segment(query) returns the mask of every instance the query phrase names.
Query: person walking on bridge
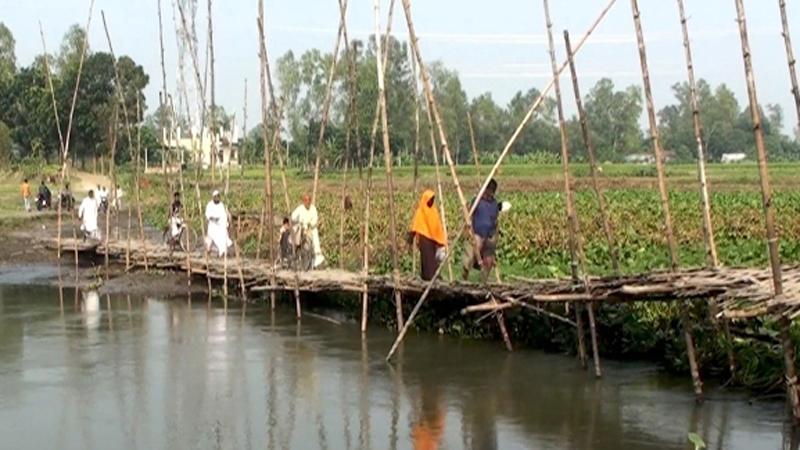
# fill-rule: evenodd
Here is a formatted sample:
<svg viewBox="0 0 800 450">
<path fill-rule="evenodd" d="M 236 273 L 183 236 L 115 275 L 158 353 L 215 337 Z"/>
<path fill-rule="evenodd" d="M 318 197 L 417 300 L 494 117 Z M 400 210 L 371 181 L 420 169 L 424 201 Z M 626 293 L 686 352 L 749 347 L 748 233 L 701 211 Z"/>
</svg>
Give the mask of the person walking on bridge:
<svg viewBox="0 0 800 450">
<path fill-rule="evenodd" d="M 498 225 L 498 219 L 501 207 L 495 197 L 497 189 L 497 182 L 491 179 L 481 199 L 473 199 L 470 203 L 471 208 L 477 202 L 472 218 L 472 233 L 479 249 L 477 254 L 471 240 L 467 242 L 463 258 L 462 280 L 466 281 L 472 269 L 480 269 L 482 274 L 482 280 L 486 281 L 493 266 L 496 249 L 496 237 Z"/>
<path fill-rule="evenodd" d="M 216 246 L 219 257 L 223 257 L 227 252 L 232 243 L 228 235 L 228 213 L 225 205 L 220 201 L 220 192 L 215 190 L 212 194 L 212 200 L 206 205 L 205 215 L 208 221 L 208 227 L 206 241 L 206 247 L 209 252 L 212 245 Z"/>
<path fill-rule="evenodd" d="M 100 233 L 97 222 L 98 216 L 98 210 L 99 206 L 95 198 L 95 194 L 93 190 L 90 190 L 87 197 L 83 199 L 77 215 L 81 221 L 81 229 L 84 233 L 84 237 L 89 237 L 93 239 L 100 240 Z"/>
<path fill-rule="evenodd" d="M 438 211 L 435 205 L 435 193 L 429 189 L 423 192 L 419 203 L 414 215 L 410 231 L 408 232 L 407 239 L 409 246 L 413 245 L 415 238 L 420 251 L 421 269 L 421 278 L 426 281 L 433 279 L 444 253 L 447 243 L 442 222 Z"/>
<path fill-rule="evenodd" d="M 309 195 L 303 195 L 302 199 L 303 204 L 297 207 L 291 215 L 291 220 L 294 225 L 299 225 L 302 229 L 302 231 L 308 233 L 312 241 L 314 256 L 313 268 L 317 268 L 324 262 L 325 258 L 322 253 L 318 229 L 319 219 L 318 213 L 316 207 L 312 205 Z M 299 244 L 297 241 L 295 245 Z"/>
</svg>

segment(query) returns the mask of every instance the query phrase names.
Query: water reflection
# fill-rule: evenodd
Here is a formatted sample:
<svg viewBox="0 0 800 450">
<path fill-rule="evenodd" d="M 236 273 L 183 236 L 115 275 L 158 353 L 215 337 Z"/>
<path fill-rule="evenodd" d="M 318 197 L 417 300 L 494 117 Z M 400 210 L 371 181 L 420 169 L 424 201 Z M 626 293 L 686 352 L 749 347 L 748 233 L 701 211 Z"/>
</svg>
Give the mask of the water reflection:
<svg viewBox="0 0 800 450">
<path fill-rule="evenodd" d="M 689 379 L 676 381 L 643 366 L 608 363 L 606 378 L 598 383 L 569 358 L 532 352 L 502 353 L 493 345 L 421 335 L 411 336 L 398 353 L 396 363 L 388 366 L 382 359 L 394 336 L 376 327 L 363 339 L 357 327 L 341 326 L 310 318 L 298 323 L 290 306 L 285 313 L 251 305 L 248 310 L 189 298 L 167 301 L 98 296 L 96 292 L 75 292 L 77 308 L 60 307 L 70 290 L 0 288 L 0 431 L 4 449 L 182 448 L 353 449 L 677 449 L 687 448 L 686 432 L 698 432 L 713 449 L 797 449 L 797 434 L 785 427 L 783 403 L 760 402 L 753 405 L 730 393 L 710 391 L 708 404 L 695 408 Z"/>
</svg>

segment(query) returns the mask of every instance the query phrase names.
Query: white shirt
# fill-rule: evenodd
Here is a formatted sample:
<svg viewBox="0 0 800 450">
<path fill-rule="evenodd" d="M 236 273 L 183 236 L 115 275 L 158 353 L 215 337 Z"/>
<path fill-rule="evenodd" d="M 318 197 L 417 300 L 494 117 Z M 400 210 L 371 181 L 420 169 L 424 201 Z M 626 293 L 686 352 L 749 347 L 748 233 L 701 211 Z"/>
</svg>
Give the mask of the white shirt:
<svg viewBox="0 0 800 450">
<path fill-rule="evenodd" d="M 205 215 L 208 220 L 210 224 L 217 225 L 227 229 L 228 223 L 227 212 L 225 207 L 222 202 L 216 203 L 212 200 L 206 205 Z"/>
<path fill-rule="evenodd" d="M 85 231 L 92 232 L 97 230 L 98 205 L 96 200 L 87 196 L 82 202 L 78 214 L 82 221 Z"/>
<path fill-rule="evenodd" d="M 294 211 L 291 216 L 292 223 L 300 224 L 310 229 L 314 229 L 318 226 L 319 216 L 316 208 L 313 204 L 308 209 L 303 205 L 299 205 Z"/>
</svg>

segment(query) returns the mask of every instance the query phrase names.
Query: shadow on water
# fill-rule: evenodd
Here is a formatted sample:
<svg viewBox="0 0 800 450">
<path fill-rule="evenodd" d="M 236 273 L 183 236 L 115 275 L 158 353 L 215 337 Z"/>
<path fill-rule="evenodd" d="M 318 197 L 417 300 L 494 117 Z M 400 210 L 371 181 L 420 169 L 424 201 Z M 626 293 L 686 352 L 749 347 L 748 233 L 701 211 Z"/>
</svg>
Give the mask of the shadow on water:
<svg viewBox="0 0 800 450">
<path fill-rule="evenodd" d="M 787 425 L 783 402 L 748 403 L 745 396 L 713 389 L 706 404 L 695 407 L 690 381 L 666 376 L 644 365 L 606 363 L 606 377 L 598 382 L 571 358 L 524 351 L 508 355 L 493 344 L 423 334 L 409 336 L 391 366 L 383 358 L 394 337 L 390 331 L 373 328 L 363 340 L 357 326 L 337 325 L 310 317 L 296 323 L 291 306 L 274 312 L 260 305 L 229 304 L 196 297 L 156 300 L 29 286 L 0 286 L 0 433 L 3 449 L 198 448 L 349 449 L 688 449 L 687 432 L 699 433 L 711 449 L 798 449 L 798 432 Z"/>
</svg>

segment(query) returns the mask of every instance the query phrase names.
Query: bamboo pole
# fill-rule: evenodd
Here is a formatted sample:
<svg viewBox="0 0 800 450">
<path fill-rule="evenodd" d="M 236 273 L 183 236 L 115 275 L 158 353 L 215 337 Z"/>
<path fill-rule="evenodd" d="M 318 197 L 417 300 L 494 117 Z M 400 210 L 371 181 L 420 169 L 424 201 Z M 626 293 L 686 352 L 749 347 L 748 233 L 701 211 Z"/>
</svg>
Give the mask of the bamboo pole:
<svg viewBox="0 0 800 450">
<path fill-rule="evenodd" d="M 472 117 L 470 111 L 467 111 L 467 114 L 469 130 L 471 146 L 476 170 L 476 175 L 480 181 L 481 176 L 480 163 L 479 155 L 476 142 L 474 130 Z"/>
<path fill-rule="evenodd" d="M 247 111 L 248 91 L 248 87 L 247 78 L 245 78 L 244 83 L 244 100 L 243 113 L 242 136 L 242 144 L 239 150 L 238 155 L 238 160 L 240 167 L 240 180 L 243 181 L 244 179 L 244 160 L 243 156 L 244 152 L 247 142 Z"/>
<path fill-rule="evenodd" d="M 372 172 L 374 165 L 374 161 L 377 138 L 377 133 L 380 117 L 380 99 L 377 99 L 373 123 L 371 131 L 370 150 L 367 172 L 367 180 L 365 188 L 364 199 L 365 208 L 364 213 L 364 227 L 362 245 L 362 273 L 365 278 L 368 276 L 370 263 L 369 257 L 370 237 L 371 202 L 372 188 Z M 362 308 L 361 327 L 362 335 L 366 332 L 368 319 L 368 303 L 369 297 L 368 286 L 365 282 L 363 286 L 362 297 Z M 388 13 L 386 33 L 384 39 L 387 43 L 390 40 L 395 2 L 395 0 L 391 0 Z M 382 53 L 378 52 L 376 57 L 383 57 L 383 62 L 381 67 L 384 71 L 388 64 L 388 58 L 391 46 L 387 45 Z M 379 39 L 376 35 L 376 43 Z"/>
<path fill-rule="evenodd" d="M 412 72 L 415 82 L 415 93 L 414 97 L 415 117 L 415 135 L 413 159 L 414 168 L 413 169 L 413 192 L 415 200 L 418 194 L 419 172 L 420 131 L 420 108 L 418 72 L 415 59 L 412 53 L 408 55 L 411 62 Z M 414 249 L 412 244 L 412 269 L 413 273 L 417 273 L 418 254 Z M 440 202 L 443 200 L 440 197 Z M 415 241 L 418 239 L 415 237 Z M 435 144 L 434 151 L 435 153 Z"/>
<path fill-rule="evenodd" d="M 567 217 L 570 230 L 570 247 L 572 251 L 573 263 L 573 278 L 577 279 L 577 266 L 580 262 L 580 268 L 583 275 L 583 281 L 586 292 L 590 294 L 591 290 L 583 240 L 578 212 L 575 206 L 570 169 L 570 154 L 564 110 L 557 63 L 555 52 L 555 45 L 552 28 L 553 28 L 548 0 L 543 0 L 547 31 L 552 72 L 554 79 L 554 87 L 558 116 L 562 155 L 562 160 Z M 596 377 L 599 378 L 603 375 L 597 345 L 596 328 L 591 325 L 593 349 L 593 358 Z M 578 330 L 579 351 L 582 361 L 585 362 L 585 345 L 583 337 L 582 323 Z M 592 305 L 588 305 L 590 321 L 593 325 L 594 319 Z M 582 307 L 576 309 L 576 315 L 580 317 Z"/>
<path fill-rule="evenodd" d="M 323 107 L 323 113 L 318 140 L 317 147 L 311 203 L 315 205 L 318 187 L 321 158 L 325 144 L 325 134 L 329 118 L 330 107 L 332 95 L 332 90 L 336 73 L 336 69 L 339 50 L 340 45 L 344 31 L 345 21 L 347 6 L 347 0 L 340 0 L 340 19 L 337 36 L 335 42 L 328 79 Z"/>
<path fill-rule="evenodd" d="M 671 261 L 671 271 L 677 271 L 679 264 L 677 242 L 674 235 L 664 168 L 664 158 L 660 138 L 653 99 L 647 60 L 646 48 L 641 23 L 641 16 L 637 0 L 631 0 L 632 14 L 636 30 L 645 97 L 651 134 L 654 150 L 664 222 L 664 230 L 668 244 Z M 694 389 L 698 401 L 703 401 L 703 387 L 698 364 L 686 304 L 681 305 L 682 310 L 681 315 L 683 324 L 687 355 L 689 360 Z"/>
<path fill-rule="evenodd" d="M 541 105 L 554 83 L 554 79 L 551 79 L 514 132 L 489 173 L 476 197 L 482 197 L 489 183 L 496 173 L 503 161 L 514 145 L 519 136 L 530 121 L 534 113 Z M 441 274 L 443 263 L 438 269 L 433 278 L 429 283 L 411 313 L 404 328 L 398 336 L 386 357 L 387 361 L 393 356 L 411 324 L 430 293 L 435 282 Z M 610 0 L 575 48 L 573 55 L 577 54 L 617 0 Z M 405 7 L 407 22 L 411 23 L 410 5 Z M 448 260 L 452 255 L 454 245 L 450 247 L 444 259 Z M 566 68 L 568 61 L 559 68 L 559 74 Z M 477 203 L 472 206 L 470 213 L 474 212 Z M 408 1 L 404 0 L 404 6 Z M 416 55 L 419 61 L 419 54 Z M 458 237 L 455 242 L 458 243 Z"/>
<path fill-rule="evenodd" d="M 482 282 L 487 284 L 488 270 L 482 267 L 482 262 L 480 256 L 480 250 L 475 236 L 472 232 L 472 222 L 471 217 L 473 212 L 467 204 L 456 170 L 449 147 L 442 119 L 433 92 L 432 85 L 419 49 L 418 42 L 410 11 L 410 0 L 403 0 L 404 9 L 411 45 L 417 61 L 426 95 L 428 106 L 433 115 L 439 132 L 439 136 L 445 159 L 450 169 L 454 184 L 460 201 L 465 222 L 473 249 L 473 254 L 477 256 L 481 266 Z M 500 313 L 496 317 L 506 345 L 509 351 L 513 350 L 505 324 L 504 316 Z M 478 206 L 480 196 L 476 196 L 473 208 Z M 467 269 L 465 275 L 469 274 Z"/>
<path fill-rule="evenodd" d="M 216 186 L 215 173 L 217 160 L 218 148 L 216 113 L 215 90 L 215 59 L 214 50 L 213 25 L 212 0 L 207 0 L 208 30 L 208 45 L 207 49 L 210 59 L 206 59 L 206 64 L 210 66 L 210 84 L 211 104 L 210 131 L 209 135 L 211 141 L 210 146 L 211 151 L 210 160 L 211 184 Z M 204 83 L 204 88 L 208 88 L 208 83 Z"/>
<path fill-rule="evenodd" d="M 400 283 L 397 235 L 394 196 L 394 190 L 392 168 L 393 158 L 390 146 L 384 75 L 384 70 L 381 58 L 376 58 L 377 66 L 378 89 L 383 149 L 384 154 L 389 217 L 390 236 L 391 240 L 393 277 L 396 285 Z M 374 0 L 376 55 L 382 54 L 381 49 L 380 0 Z M 397 315 L 397 322 L 398 330 L 402 329 L 404 320 L 402 306 L 402 294 L 400 290 L 394 289 L 394 296 Z M 386 47 L 390 46 L 391 42 L 387 40 Z"/>
<path fill-rule="evenodd" d="M 130 129 L 130 122 L 118 68 L 115 54 L 110 34 L 105 17 L 104 12 L 101 10 L 101 16 L 111 55 L 114 62 L 114 73 L 118 99 L 122 106 L 124 120 L 128 139 L 129 151 L 133 154 L 133 141 Z M 135 166 L 135 194 L 137 205 L 137 211 L 140 239 L 142 243 L 145 271 L 149 271 L 149 265 L 147 253 L 147 243 L 145 239 L 143 219 L 141 209 L 140 186 L 140 177 L 139 173 L 140 169 L 140 152 L 141 148 L 140 127 L 138 127 L 138 137 L 136 149 Z M 139 121 L 141 116 L 139 98 L 137 93 L 137 113 L 136 120 Z"/>
<path fill-rule="evenodd" d="M 346 55 L 348 62 L 348 70 L 349 86 L 348 90 L 349 104 L 347 123 L 344 164 L 343 182 L 341 200 L 342 211 L 340 215 L 339 238 L 339 269 L 345 270 L 344 259 L 344 250 L 345 246 L 344 239 L 344 232 L 345 218 L 348 212 L 345 208 L 345 204 L 347 196 L 349 162 L 350 158 L 351 135 L 353 130 L 352 124 L 355 114 L 355 91 L 356 77 L 354 56 Z M 347 53 L 349 53 L 349 48 L 346 43 Z"/>
<path fill-rule="evenodd" d="M 699 179 L 701 194 L 701 201 L 703 213 L 703 228 L 707 259 L 708 264 L 714 267 L 719 267 L 719 262 L 712 221 L 705 162 L 705 156 L 702 125 L 700 117 L 699 103 L 697 91 L 697 85 L 694 72 L 694 67 L 687 22 L 683 0 L 678 0 L 678 5 L 683 34 L 685 53 L 693 114 L 693 123 L 695 136 L 697 144 L 697 148 Z M 736 378 L 736 365 L 732 347 L 729 325 L 724 319 L 722 325 L 723 336 L 726 342 L 726 349 L 731 377 Z M 718 309 L 718 304 L 716 299 L 712 298 L 710 302 L 712 322 L 718 330 L 720 322 L 716 320 Z"/>
<path fill-rule="evenodd" d="M 694 130 L 697 146 L 698 167 L 702 209 L 703 213 L 703 229 L 707 260 L 708 264 L 716 268 L 719 263 L 711 215 L 705 164 L 705 157 L 702 126 L 700 118 L 699 103 L 697 91 L 697 85 L 694 72 L 694 67 L 683 0 L 677 0 L 678 4 L 683 35 L 685 53 L 691 98 Z"/>
<path fill-rule="evenodd" d="M 597 197 L 606 237 L 613 269 L 615 277 L 619 275 L 619 267 L 614 234 L 607 211 L 606 200 L 599 181 L 599 173 L 592 140 L 591 139 L 586 114 L 581 96 L 579 83 L 569 35 L 568 31 L 564 30 L 564 35 L 571 72 L 574 93 L 578 111 L 579 119 L 581 126 L 583 139 L 586 147 L 591 169 L 593 185 L 594 190 Z"/>
<path fill-rule="evenodd" d="M 775 296 L 779 296 L 783 294 L 782 270 L 780 260 L 778 236 L 776 232 L 771 190 L 763 131 L 756 88 L 755 76 L 753 72 L 745 12 L 742 0 L 735 0 L 743 55 L 744 66 L 747 83 L 749 102 L 758 161 L 769 253 L 773 279 L 773 285 Z M 781 341 L 784 352 L 785 374 L 787 393 L 795 420 L 800 419 L 800 394 L 798 390 L 795 363 L 795 347 L 791 337 L 791 321 L 784 313 L 779 320 L 781 331 Z"/>
<path fill-rule="evenodd" d="M 203 132 L 206 122 L 206 106 L 205 89 L 206 83 L 202 82 L 199 68 L 197 50 L 190 40 L 189 43 L 189 49 L 196 82 L 200 89 L 199 89 L 201 100 L 201 121 L 199 146 L 195 155 L 196 161 L 194 185 L 199 217 L 201 228 L 199 236 L 204 236 L 206 227 L 199 185 L 200 173 L 200 169 L 202 165 L 202 159 L 201 150 L 203 146 L 204 133 Z M 182 6 L 178 1 L 177 5 L 181 19 L 181 24 L 184 32 L 188 34 L 188 26 L 186 20 L 185 13 Z M 206 268 L 210 267 L 209 250 L 209 246 L 204 242 L 203 249 Z M 210 273 L 206 274 L 208 291 L 211 292 L 211 282 Z"/>
<path fill-rule="evenodd" d="M 267 101 L 265 84 L 266 74 L 266 46 L 264 42 L 263 7 L 263 0 L 259 0 L 258 8 L 258 23 L 260 42 L 260 58 L 261 62 L 260 67 L 261 89 L 262 115 L 262 129 L 264 144 L 265 178 L 264 191 L 264 198 L 267 215 L 266 219 L 262 223 L 262 227 L 269 235 L 268 239 L 269 245 L 268 253 L 270 270 L 270 286 L 274 288 L 276 284 L 274 270 L 274 239 L 272 185 L 272 154 L 268 134 L 269 130 L 268 123 Z M 275 289 L 271 289 L 270 294 L 270 301 L 271 307 L 274 311 L 276 305 Z M 296 304 L 296 312 L 298 320 L 301 316 L 299 298 Z M 276 128 L 280 127 L 278 121 Z"/>
<path fill-rule="evenodd" d="M 110 168 L 111 179 L 115 180 L 114 170 L 115 164 L 114 160 L 116 154 L 115 150 L 117 143 L 118 117 L 118 103 L 115 104 L 113 115 L 113 120 L 109 127 L 110 161 Z M 110 223 L 111 207 L 105 211 L 105 220 L 104 271 L 105 280 L 107 281 L 109 277 L 109 251 L 110 229 Z M 116 188 L 112 180 L 112 189 Z M 114 197 L 116 200 L 116 189 Z"/>
<path fill-rule="evenodd" d="M 39 24 L 40 34 L 43 46 L 45 71 L 49 91 L 52 102 L 53 109 L 56 127 L 59 138 L 60 152 L 60 156 L 62 159 L 62 183 L 66 183 L 69 181 L 64 178 L 65 174 L 64 169 L 66 166 L 64 159 L 64 150 L 65 145 L 60 123 L 57 104 L 55 97 L 53 84 L 48 60 L 49 56 L 47 49 L 42 25 L 40 20 Z M 61 201 L 59 201 L 57 207 L 57 257 L 60 262 L 61 254 L 62 222 L 62 210 Z"/>
<path fill-rule="evenodd" d="M 795 104 L 798 120 L 798 133 L 800 133 L 800 87 L 798 87 L 798 78 L 796 68 L 796 60 L 793 51 L 790 31 L 789 29 L 786 9 L 785 0 L 779 0 L 779 6 L 781 15 L 782 27 L 782 32 L 785 43 L 789 70 L 792 87 L 792 92 Z"/>
</svg>

